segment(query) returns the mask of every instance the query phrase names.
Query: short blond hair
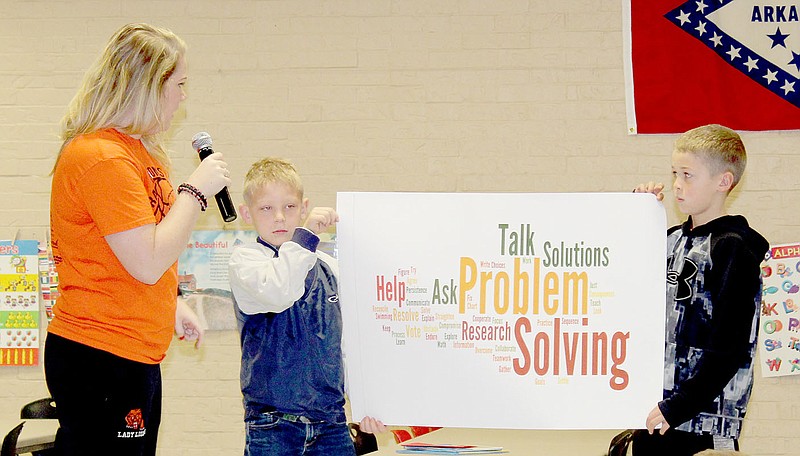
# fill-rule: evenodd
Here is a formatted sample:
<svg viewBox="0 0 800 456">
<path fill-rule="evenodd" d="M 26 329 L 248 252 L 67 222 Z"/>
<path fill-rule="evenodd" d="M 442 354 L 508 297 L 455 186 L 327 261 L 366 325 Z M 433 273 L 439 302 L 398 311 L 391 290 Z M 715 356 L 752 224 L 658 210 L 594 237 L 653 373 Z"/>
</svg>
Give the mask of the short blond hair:
<svg viewBox="0 0 800 456">
<path fill-rule="evenodd" d="M 257 191 L 267 184 L 276 182 L 284 184 L 295 190 L 302 199 L 304 192 L 302 182 L 298 173 L 294 165 L 289 161 L 281 158 L 267 157 L 256 162 L 251 166 L 245 177 L 243 191 L 243 196 L 246 204 L 250 204 L 252 198 Z"/>
<path fill-rule="evenodd" d="M 696 154 L 706 162 L 714 174 L 719 174 L 725 172 L 731 172 L 733 179 L 731 190 L 739 183 L 744 172 L 747 160 L 745 147 L 739 135 L 731 129 L 717 124 L 711 124 L 692 129 L 684 133 L 676 140 L 674 148 L 676 152 Z"/>
</svg>

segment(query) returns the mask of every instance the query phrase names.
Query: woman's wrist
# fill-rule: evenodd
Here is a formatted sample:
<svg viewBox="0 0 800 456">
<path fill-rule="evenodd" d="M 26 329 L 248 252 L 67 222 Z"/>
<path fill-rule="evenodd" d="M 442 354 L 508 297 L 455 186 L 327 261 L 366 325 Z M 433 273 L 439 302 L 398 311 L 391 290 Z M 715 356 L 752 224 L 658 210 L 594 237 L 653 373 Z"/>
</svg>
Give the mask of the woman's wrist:
<svg viewBox="0 0 800 456">
<path fill-rule="evenodd" d="M 196 199 L 200 205 L 201 211 L 205 211 L 208 205 L 207 199 L 203 193 L 198 189 L 192 185 L 188 183 L 184 182 L 178 186 L 178 194 L 184 193 L 188 193 Z"/>
</svg>

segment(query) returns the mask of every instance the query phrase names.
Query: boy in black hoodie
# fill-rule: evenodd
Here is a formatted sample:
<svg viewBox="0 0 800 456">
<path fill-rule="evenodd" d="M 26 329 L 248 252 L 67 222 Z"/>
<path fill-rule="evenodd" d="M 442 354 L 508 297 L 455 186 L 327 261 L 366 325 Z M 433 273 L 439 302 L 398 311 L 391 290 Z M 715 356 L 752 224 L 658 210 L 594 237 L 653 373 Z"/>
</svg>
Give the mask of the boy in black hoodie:
<svg viewBox="0 0 800 456">
<path fill-rule="evenodd" d="M 636 431 L 633 441 L 633 456 L 689 456 L 705 449 L 738 449 L 738 439 L 753 383 L 753 359 L 755 352 L 762 289 L 760 265 L 769 247 L 768 242 L 749 226 L 745 218 L 737 215 L 728 215 L 724 207 L 727 196 L 741 178 L 746 164 L 745 148 L 738 133 L 719 125 L 706 125 L 686 132 L 677 139 L 672 156 L 673 190 L 679 209 L 689 217 L 684 223 L 668 230 L 666 334 L 664 397 L 648 415 L 646 423 L 647 431 Z M 650 192 L 663 199 L 663 185 L 651 183 L 637 186 L 635 192 Z"/>
</svg>

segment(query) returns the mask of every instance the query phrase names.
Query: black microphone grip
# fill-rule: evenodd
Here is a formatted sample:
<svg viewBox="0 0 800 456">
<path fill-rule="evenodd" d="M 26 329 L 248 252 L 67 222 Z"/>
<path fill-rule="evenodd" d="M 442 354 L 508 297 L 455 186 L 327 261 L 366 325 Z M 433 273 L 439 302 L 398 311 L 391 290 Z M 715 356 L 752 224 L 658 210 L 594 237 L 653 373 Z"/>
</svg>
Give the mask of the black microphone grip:
<svg viewBox="0 0 800 456">
<path fill-rule="evenodd" d="M 227 187 L 223 187 L 215 196 L 216 202 L 222 217 L 225 222 L 232 222 L 238 217 L 231 197 Z M 213 148 L 206 146 L 208 147 L 202 147 L 197 150 L 201 161 L 203 160 L 213 153 Z"/>
</svg>

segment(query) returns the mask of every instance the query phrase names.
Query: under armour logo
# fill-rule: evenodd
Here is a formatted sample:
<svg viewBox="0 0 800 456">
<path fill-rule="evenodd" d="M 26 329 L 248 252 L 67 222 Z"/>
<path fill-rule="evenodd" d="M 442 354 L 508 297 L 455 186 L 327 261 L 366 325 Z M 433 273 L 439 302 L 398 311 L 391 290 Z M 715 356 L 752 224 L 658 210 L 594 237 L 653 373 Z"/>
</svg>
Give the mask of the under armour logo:
<svg viewBox="0 0 800 456">
<path fill-rule="evenodd" d="M 667 271 L 667 283 L 671 286 L 677 286 L 677 290 L 675 296 L 675 300 L 684 300 L 690 298 L 692 295 L 692 288 L 689 282 L 697 275 L 698 269 L 697 265 L 692 260 L 685 258 L 681 271 L 679 272 L 673 270 Z"/>
</svg>

